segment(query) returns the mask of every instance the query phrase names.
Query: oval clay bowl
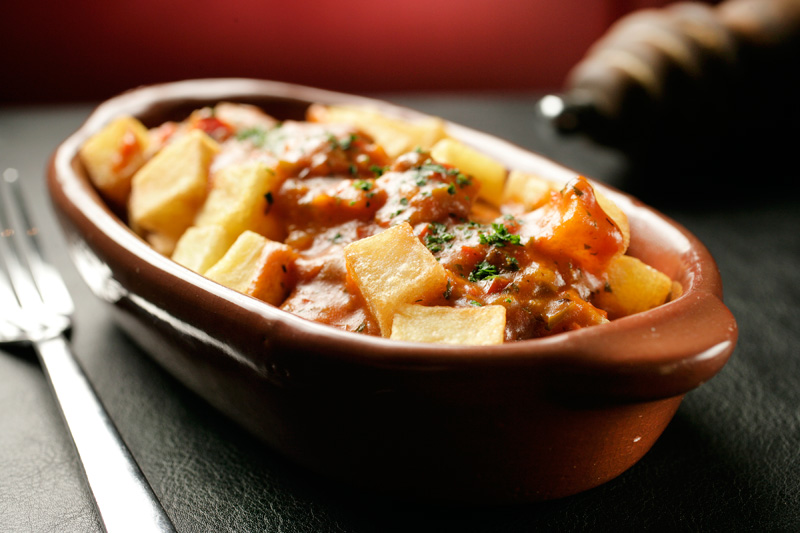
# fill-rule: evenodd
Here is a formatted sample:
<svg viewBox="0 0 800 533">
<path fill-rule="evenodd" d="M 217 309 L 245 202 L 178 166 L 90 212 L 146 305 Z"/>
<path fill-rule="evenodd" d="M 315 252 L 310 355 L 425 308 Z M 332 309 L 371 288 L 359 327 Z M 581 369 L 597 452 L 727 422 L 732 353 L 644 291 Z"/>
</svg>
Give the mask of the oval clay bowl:
<svg viewBox="0 0 800 533">
<path fill-rule="evenodd" d="M 215 79 L 180 82 L 136 89 L 106 101 L 53 153 L 47 183 L 78 269 L 97 296 L 110 303 L 120 324 L 155 360 L 195 392 L 284 455 L 318 473 L 350 484 L 403 497 L 469 502 L 506 503 L 558 498 L 592 488 L 623 473 L 647 452 L 671 420 L 684 394 L 713 377 L 731 356 L 738 335 L 734 318 L 721 301 L 721 282 L 715 263 L 707 250 L 690 232 L 629 196 L 597 185 L 629 214 L 632 232 L 630 252 L 683 284 L 683 295 L 660 307 L 606 324 L 545 338 L 489 347 L 471 347 L 405 343 L 350 333 L 308 321 L 209 281 L 156 253 L 114 214 L 91 187 L 77 155 L 81 143 L 122 112 L 136 116 L 151 128 L 166 120 L 182 120 L 194 108 L 222 101 L 253 103 L 279 119 L 301 119 L 309 103 L 368 103 L 400 117 L 419 117 L 417 112 L 364 98 L 275 82 L 240 79 Z M 564 183 L 576 173 L 501 140 L 455 124 L 448 124 L 450 134 L 515 168 Z"/>
</svg>

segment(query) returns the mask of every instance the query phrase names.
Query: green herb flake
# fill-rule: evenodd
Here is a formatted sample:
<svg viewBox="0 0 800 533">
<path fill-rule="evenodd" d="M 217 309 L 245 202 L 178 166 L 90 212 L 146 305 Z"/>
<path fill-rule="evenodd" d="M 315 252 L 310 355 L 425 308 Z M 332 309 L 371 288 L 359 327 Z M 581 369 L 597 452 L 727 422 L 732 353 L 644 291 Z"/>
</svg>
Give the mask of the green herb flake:
<svg viewBox="0 0 800 533">
<path fill-rule="evenodd" d="M 369 191 L 373 188 L 373 184 L 369 181 L 361 179 L 353 181 L 353 187 L 359 190 L 365 191 Z"/>
<path fill-rule="evenodd" d="M 434 253 L 442 251 L 447 243 L 449 243 L 455 239 L 455 235 L 447 232 L 445 224 L 434 222 L 428 225 L 429 233 L 426 234 L 425 239 L 425 244 L 430 251 Z"/>
<path fill-rule="evenodd" d="M 236 139 L 240 141 L 248 141 L 257 146 L 264 146 L 266 139 L 267 131 L 261 128 L 254 127 L 241 130 L 236 134 Z"/>
<path fill-rule="evenodd" d="M 355 134 L 350 134 L 346 139 L 340 140 L 332 133 L 329 133 L 327 138 L 330 145 L 333 150 L 339 149 L 343 151 L 347 151 L 351 148 L 353 143 L 357 140 L 358 136 Z"/>
<path fill-rule="evenodd" d="M 269 191 L 263 195 L 266 201 L 266 205 L 264 209 L 264 214 L 268 214 L 270 211 L 274 202 L 274 198 L 272 193 L 273 192 Z"/>
<path fill-rule="evenodd" d="M 499 274 L 498 268 L 487 261 L 485 259 L 475 267 L 468 277 L 469 281 L 474 282 L 492 279 L 498 276 Z"/>
<path fill-rule="evenodd" d="M 383 174 L 389 170 L 389 167 L 381 167 L 377 165 L 373 165 L 369 167 L 369 170 L 375 174 L 377 178 L 378 177 L 382 176 Z"/>
<path fill-rule="evenodd" d="M 498 223 L 492 223 L 493 233 L 481 233 L 479 238 L 481 244 L 494 245 L 500 247 L 504 247 L 508 243 L 521 246 L 521 237 L 518 235 L 510 233 L 505 225 Z"/>
<path fill-rule="evenodd" d="M 345 151 L 349 150 L 352 146 L 352 145 L 358 138 L 359 137 L 355 134 L 350 134 L 348 138 L 344 140 L 339 142 L 339 146 L 341 150 Z"/>
</svg>

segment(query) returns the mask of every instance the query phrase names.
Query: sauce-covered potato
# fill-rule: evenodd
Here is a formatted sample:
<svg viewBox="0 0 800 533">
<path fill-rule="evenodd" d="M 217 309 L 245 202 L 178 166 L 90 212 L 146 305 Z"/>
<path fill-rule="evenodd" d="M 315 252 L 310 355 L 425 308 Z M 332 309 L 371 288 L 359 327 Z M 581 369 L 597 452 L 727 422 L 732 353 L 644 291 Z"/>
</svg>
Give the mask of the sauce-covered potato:
<svg viewBox="0 0 800 533">
<path fill-rule="evenodd" d="M 80 154 L 91 180 L 113 205 L 126 205 L 130 226 L 160 252 L 202 275 L 300 316 L 357 333 L 411 341 L 474 344 L 492 344 L 544 336 L 594 325 L 657 306 L 668 300 L 675 284 L 664 274 L 626 254 L 631 232 L 625 213 L 581 176 L 559 185 L 516 170 L 509 172 L 499 162 L 447 135 L 443 121 L 406 122 L 358 107 L 310 106 L 306 121 L 278 121 L 252 106 L 222 103 L 197 110 L 181 123 L 170 122 L 148 130 L 131 116 L 118 119 L 85 143 Z"/>
</svg>

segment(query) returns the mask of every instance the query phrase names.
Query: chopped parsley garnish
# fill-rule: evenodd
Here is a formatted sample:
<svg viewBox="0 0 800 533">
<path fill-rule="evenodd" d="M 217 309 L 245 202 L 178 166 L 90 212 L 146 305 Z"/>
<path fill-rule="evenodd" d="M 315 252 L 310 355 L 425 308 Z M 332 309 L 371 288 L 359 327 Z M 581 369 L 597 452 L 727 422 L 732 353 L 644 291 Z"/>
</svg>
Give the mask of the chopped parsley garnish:
<svg viewBox="0 0 800 533">
<path fill-rule="evenodd" d="M 373 183 L 369 181 L 361 179 L 353 181 L 353 187 L 359 190 L 365 191 L 369 191 L 373 188 Z"/>
<path fill-rule="evenodd" d="M 462 187 L 469 184 L 471 181 L 456 168 L 448 168 L 443 165 L 433 162 L 430 158 L 422 164 L 413 169 L 415 172 L 415 181 L 416 185 L 421 187 L 427 184 L 427 178 L 434 174 L 451 175 L 456 175 L 456 182 Z"/>
<path fill-rule="evenodd" d="M 460 187 L 464 187 L 469 185 L 471 184 L 471 180 L 465 175 L 459 172 L 456 176 L 456 182 Z"/>
<path fill-rule="evenodd" d="M 255 146 L 269 150 L 274 152 L 280 148 L 280 143 L 284 142 L 286 138 L 286 132 L 282 123 L 281 122 L 269 129 L 257 127 L 242 129 L 236 133 L 236 139 L 240 141 L 249 141 Z"/>
<path fill-rule="evenodd" d="M 387 167 L 381 167 L 377 165 L 373 165 L 368 169 L 372 172 L 378 177 L 382 176 L 384 173 L 388 171 L 390 167 L 386 166 Z"/>
<path fill-rule="evenodd" d="M 267 131 L 261 128 L 254 127 L 241 130 L 236 134 L 236 139 L 242 141 L 248 140 L 257 146 L 262 146 L 265 144 L 267 133 Z"/>
<path fill-rule="evenodd" d="M 359 137 L 355 134 L 350 134 L 348 138 L 344 140 L 339 142 L 339 147 L 344 151 L 348 150 L 352 147 L 353 141 L 354 143 L 357 139 Z"/>
<path fill-rule="evenodd" d="M 446 232 L 446 227 L 443 223 L 433 222 L 428 225 L 429 232 L 425 237 L 425 243 L 428 249 L 433 253 L 442 251 L 446 244 L 455 239 L 455 235 Z"/>
<path fill-rule="evenodd" d="M 521 237 L 518 235 L 509 233 L 509 232 L 505 225 L 498 223 L 492 223 L 493 232 L 488 234 L 484 233 L 480 233 L 480 243 L 483 244 L 494 245 L 500 247 L 504 247 L 508 243 L 521 246 Z"/>
<path fill-rule="evenodd" d="M 334 134 L 328 134 L 328 140 L 332 149 L 341 149 L 342 151 L 346 151 L 350 149 L 352 145 L 359 137 L 355 134 L 351 134 L 345 139 L 341 140 L 337 139 Z"/>
<path fill-rule="evenodd" d="M 485 280 L 492 279 L 498 276 L 499 272 L 498 268 L 487 261 L 485 259 L 475 267 L 468 277 L 469 281 L 474 282 Z"/>
<path fill-rule="evenodd" d="M 506 256 L 506 266 L 510 271 L 515 272 L 519 270 L 519 264 L 518 260 L 514 257 L 510 256 Z"/>
<path fill-rule="evenodd" d="M 269 191 L 263 195 L 266 201 L 267 205 L 265 206 L 264 213 L 267 214 L 269 213 L 271 209 L 274 202 L 274 198 L 272 193 L 273 192 Z"/>
</svg>

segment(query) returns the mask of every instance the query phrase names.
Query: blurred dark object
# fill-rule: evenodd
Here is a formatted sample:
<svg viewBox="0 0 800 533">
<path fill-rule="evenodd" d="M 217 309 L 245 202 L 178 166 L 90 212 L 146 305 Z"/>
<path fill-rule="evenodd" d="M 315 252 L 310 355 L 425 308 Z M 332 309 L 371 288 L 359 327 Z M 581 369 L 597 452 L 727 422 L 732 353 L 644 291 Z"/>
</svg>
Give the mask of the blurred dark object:
<svg viewBox="0 0 800 533">
<path fill-rule="evenodd" d="M 634 193 L 647 197 L 648 189 L 658 182 L 658 194 L 663 194 L 663 177 L 675 185 L 692 185 L 699 200 L 754 194 L 753 187 L 739 187 L 745 179 L 796 188 L 798 179 L 783 170 L 796 167 L 794 160 L 800 120 L 800 0 L 729 0 L 714 6 L 697 3 L 677 3 L 661 9 L 641 10 L 619 20 L 569 73 L 560 102 L 549 102 L 554 124 L 563 132 L 583 132 L 597 141 L 623 149 L 632 159 L 635 176 L 629 187 Z M 730 169 L 731 181 L 723 183 L 695 179 L 710 167 Z M 684 192 L 674 191 L 685 199 Z"/>
</svg>

